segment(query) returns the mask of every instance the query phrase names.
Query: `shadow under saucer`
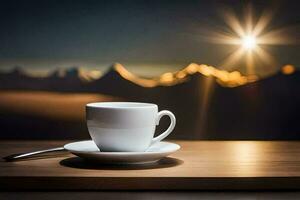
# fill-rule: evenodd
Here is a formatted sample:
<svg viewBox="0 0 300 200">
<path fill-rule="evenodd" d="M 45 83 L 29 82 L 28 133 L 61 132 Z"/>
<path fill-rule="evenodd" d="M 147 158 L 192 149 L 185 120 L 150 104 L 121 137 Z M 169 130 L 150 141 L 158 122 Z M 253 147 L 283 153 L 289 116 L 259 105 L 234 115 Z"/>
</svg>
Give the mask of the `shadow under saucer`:
<svg viewBox="0 0 300 200">
<path fill-rule="evenodd" d="M 177 166 L 183 163 L 183 161 L 182 160 L 170 157 L 165 157 L 158 161 L 153 163 L 141 164 L 104 164 L 97 162 L 95 162 L 78 157 L 69 157 L 71 158 L 67 158 L 60 161 L 60 165 L 67 167 L 81 169 L 88 169 L 119 170 L 129 170 L 150 169 L 167 168 Z"/>
</svg>

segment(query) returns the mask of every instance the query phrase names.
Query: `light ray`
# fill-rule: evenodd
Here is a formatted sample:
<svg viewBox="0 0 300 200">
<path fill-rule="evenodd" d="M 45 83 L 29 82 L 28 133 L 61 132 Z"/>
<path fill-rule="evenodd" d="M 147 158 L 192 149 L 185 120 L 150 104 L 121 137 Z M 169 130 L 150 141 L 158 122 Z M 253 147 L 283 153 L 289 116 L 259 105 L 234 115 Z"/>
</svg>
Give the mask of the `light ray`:
<svg viewBox="0 0 300 200">
<path fill-rule="evenodd" d="M 226 70 L 232 70 L 234 68 L 234 64 L 235 64 L 237 60 L 241 59 L 241 58 L 244 54 L 245 50 L 241 47 L 239 48 L 232 53 L 226 58 L 222 64 Z"/>
<path fill-rule="evenodd" d="M 259 36 L 265 29 L 268 26 L 272 19 L 273 15 L 274 14 L 270 11 L 265 11 L 261 16 L 258 21 L 253 30 L 252 33 L 255 37 Z"/>
<path fill-rule="evenodd" d="M 265 67 L 264 68 L 264 72 L 261 72 L 262 76 L 264 74 L 271 74 L 277 71 L 278 63 L 277 63 L 275 58 L 269 53 L 261 47 L 257 47 L 256 51 L 254 52 L 257 56 L 259 60 L 263 63 Z"/>
<path fill-rule="evenodd" d="M 265 64 L 270 66 L 274 66 L 277 65 L 276 60 L 272 55 L 262 48 L 258 46 L 256 49 L 255 53 L 261 61 Z"/>
<path fill-rule="evenodd" d="M 214 33 L 209 33 L 210 35 L 210 37 L 206 38 L 212 43 L 221 44 L 238 45 L 240 44 L 240 40 L 239 38 L 231 37 L 233 36 L 227 33 L 213 32 Z"/>
<path fill-rule="evenodd" d="M 244 13 L 245 11 L 245 17 L 246 35 L 252 35 L 253 25 L 253 11 L 251 3 L 250 5 L 249 3 L 245 10 Z"/>
<path fill-rule="evenodd" d="M 251 51 L 247 51 L 246 54 L 246 65 L 247 69 L 246 67 L 247 73 L 249 75 L 255 75 L 254 63 L 253 52 Z"/>
<path fill-rule="evenodd" d="M 238 36 L 242 37 L 246 35 L 246 34 L 240 22 L 237 17 L 232 10 L 227 9 L 227 10 L 223 12 L 223 17 L 225 18 L 225 22 L 237 35 L 238 33 Z"/>
<path fill-rule="evenodd" d="M 299 44 L 299 39 L 293 39 L 287 36 L 289 35 L 288 33 L 291 29 L 291 27 L 288 28 L 284 28 L 271 31 L 262 35 L 258 38 L 260 44 L 271 45 L 282 45 Z"/>
<path fill-rule="evenodd" d="M 204 95 L 199 97 L 203 99 L 202 100 L 200 103 L 199 109 L 197 114 L 198 114 L 199 123 L 196 124 L 196 129 L 198 133 L 202 135 L 205 134 L 204 130 L 206 129 L 207 125 L 207 117 L 210 104 L 212 95 L 213 95 L 214 89 L 213 81 L 214 81 L 212 77 L 208 77 L 207 79 L 203 79 L 199 84 L 201 84 L 201 91 L 198 93 Z"/>
</svg>

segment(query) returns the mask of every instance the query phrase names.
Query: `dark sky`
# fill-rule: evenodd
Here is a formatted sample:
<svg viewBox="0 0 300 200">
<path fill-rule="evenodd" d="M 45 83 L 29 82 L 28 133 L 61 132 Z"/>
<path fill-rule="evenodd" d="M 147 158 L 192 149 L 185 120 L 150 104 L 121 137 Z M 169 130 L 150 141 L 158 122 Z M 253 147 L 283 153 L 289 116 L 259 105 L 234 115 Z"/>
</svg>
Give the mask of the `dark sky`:
<svg viewBox="0 0 300 200">
<path fill-rule="evenodd" d="M 218 66 L 227 55 L 230 48 L 223 45 L 210 44 L 199 36 L 205 27 L 220 27 L 225 25 L 219 14 L 220 9 L 224 7 L 231 7 L 238 12 L 250 1 L 218 1 L 212 0 L 194 1 L 156 0 L 122 1 L 62 0 L 58 1 L 52 0 L 35 1 L 29 0 L 19 1 L 10 0 L 1 2 L 0 11 L 0 45 L 0 69 L 17 65 L 22 65 L 28 68 L 52 68 L 61 65 L 74 65 L 97 66 L 118 62 L 128 65 L 146 65 L 155 67 L 166 66 L 182 67 L 191 62 L 204 63 Z M 277 7 L 278 9 L 271 24 L 273 28 L 299 25 L 300 19 L 300 11 L 299 1 L 251 1 L 258 16 L 263 9 Z M 299 67 L 300 63 L 299 54 L 300 50 L 299 45 L 290 45 L 272 47 L 271 52 L 278 60 L 280 64 L 293 64 Z"/>
</svg>

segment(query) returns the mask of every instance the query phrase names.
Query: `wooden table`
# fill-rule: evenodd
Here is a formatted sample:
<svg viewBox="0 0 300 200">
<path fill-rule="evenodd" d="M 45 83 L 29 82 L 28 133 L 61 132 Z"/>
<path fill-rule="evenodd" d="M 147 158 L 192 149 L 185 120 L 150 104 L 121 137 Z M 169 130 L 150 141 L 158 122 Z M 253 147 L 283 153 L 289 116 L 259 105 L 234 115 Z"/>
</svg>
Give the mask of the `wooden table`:
<svg viewBox="0 0 300 200">
<path fill-rule="evenodd" d="M 300 142 L 288 142 L 284 141 L 280 142 L 270 141 L 173 141 L 181 145 L 181 150 L 153 165 L 139 166 L 114 166 L 96 165 L 88 163 L 70 154 L 65 154 L 58 157 L 53 157 L 15 162 L 6 162 L 1 159 L 0 166 L 0 190 L 33 190 L 40 189 L 45 190 L 49 189 L 54 190 L 164 190 L 236 190 L 277 189 L 300 189 Z M 2 141 L 0 144 L 0 157 L 10 154 L 61 146 L 69 141 Z"/>
</svg>

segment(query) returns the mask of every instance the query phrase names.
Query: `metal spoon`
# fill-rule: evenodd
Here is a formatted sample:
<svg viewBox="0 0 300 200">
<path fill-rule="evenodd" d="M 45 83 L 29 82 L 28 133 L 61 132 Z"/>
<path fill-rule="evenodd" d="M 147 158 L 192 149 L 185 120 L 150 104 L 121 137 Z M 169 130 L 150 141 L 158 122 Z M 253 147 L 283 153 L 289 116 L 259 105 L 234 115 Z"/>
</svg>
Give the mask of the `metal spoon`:
<svg viewBox="0 0 300 200">
<path fill-rule="evenodd" d="M 23 153 L 13 154 L 2 158 L 4 159 L 4 160 L 9 162 L 26 159 L 29 158 L 37 158 L 42 155 L 44 155 L 51 156 L 53 152 L 62 152 L 67 151 L 63 148 L 65 147 L 57 147 L 59 148 L 54 148 L 43 150 L 36 151 L 32 152 Z"/>
</svg>

